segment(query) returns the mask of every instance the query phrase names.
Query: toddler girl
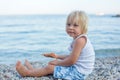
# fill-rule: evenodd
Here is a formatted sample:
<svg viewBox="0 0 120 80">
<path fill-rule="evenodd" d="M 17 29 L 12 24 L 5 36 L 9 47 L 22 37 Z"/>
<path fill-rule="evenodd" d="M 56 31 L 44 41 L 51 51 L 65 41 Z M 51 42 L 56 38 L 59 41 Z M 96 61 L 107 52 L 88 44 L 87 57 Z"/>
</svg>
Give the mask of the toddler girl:
<svg viewBox="0 0 120 80">
<path fill-rule="evenodd" d="M 95 54 L 94 51 L 93 47 L 87 35 L 87 29 L 88 29 L 87 25 L 88 21 L 87 16 L 84 11 L 75 11 L 71 13 L 68 16 L 66 24 L 66 31 L 69 36 L 73 38 L 72 44 L 71 42 L 69 49 L 70 53 L 69 55 L 58 55 L 54 53 L 50 53 L 42 54 L 47 57 L 57 58 L 54 60 L 49 62 L 48 65 L 42 68 L 36 68 L 38 69 L 33 68 L 31 64 L 26 60 L 25 62 L 25 66 L 20 63 L 22 62 L 18 61 L 16 65 L 16 69 L 20 75 L 24 77 L 29 76 L 37 77 L 42 76 L 48 75 L 49 74 L 53 74 L 54 78 L 57 78 L 71 80 L 84 80 L 87 75 L 91 73 L 94 67 Z"/>
</svg>

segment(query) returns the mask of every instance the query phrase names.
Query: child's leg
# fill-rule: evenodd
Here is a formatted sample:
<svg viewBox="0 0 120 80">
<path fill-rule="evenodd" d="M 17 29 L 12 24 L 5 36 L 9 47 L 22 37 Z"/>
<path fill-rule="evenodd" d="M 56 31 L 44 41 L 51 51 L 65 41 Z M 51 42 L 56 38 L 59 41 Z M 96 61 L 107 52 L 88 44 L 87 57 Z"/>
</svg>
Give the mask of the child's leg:
<svg viewBox="0 0 120 80">
<path fill-rule="evenodd" d="M 24 77 L 27 76 L 31 76 L 35 77 L 49 75 L 47 74 L 52 74 L 54 70 L 54 65 L 51 65 L 49 64 L 45 67 L 37 69 L 29 70 L 23 65 L 22 65 L 20 61 L 18 61 L 16 65 L 16 69 L 20 75 Z"/>
<path fill-rule="evenodd" d="M 22 65 L 20 61 L 18 61 L 16 65 L 16 69 L 21 76 L 27 76 L 25 75 L 29 73 L 29 72 L 27 68 Z"/>
<path fill-rule="evenodd" d="M 31 64 L 30 64 L 28 60 L 25 60 L 25 65 L 29 70 L 33 70 L 34 69 Z"/>
</svg>

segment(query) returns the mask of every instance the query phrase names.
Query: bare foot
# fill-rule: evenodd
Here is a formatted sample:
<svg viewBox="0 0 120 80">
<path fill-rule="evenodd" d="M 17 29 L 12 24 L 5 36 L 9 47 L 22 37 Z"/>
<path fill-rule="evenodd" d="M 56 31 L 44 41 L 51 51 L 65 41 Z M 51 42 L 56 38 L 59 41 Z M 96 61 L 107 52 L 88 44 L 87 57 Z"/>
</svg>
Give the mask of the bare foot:
<svg viewBox="0 0 120 80">
<path fill-rule="evenodd" d="M 33 70 L 33 68 L 31 64 L 30 64 L 28 60 L 25 60 L 25 65 L 29 70 Z"/>
<path fill-rule="evenodd" d="M 28 75 L 29 73 L 29 72 L 25 66 L 20 63 L 22 62 L 18 61 L 16 64 L 16 69 L 21 76 L 24 77 Z"/>
</svg>

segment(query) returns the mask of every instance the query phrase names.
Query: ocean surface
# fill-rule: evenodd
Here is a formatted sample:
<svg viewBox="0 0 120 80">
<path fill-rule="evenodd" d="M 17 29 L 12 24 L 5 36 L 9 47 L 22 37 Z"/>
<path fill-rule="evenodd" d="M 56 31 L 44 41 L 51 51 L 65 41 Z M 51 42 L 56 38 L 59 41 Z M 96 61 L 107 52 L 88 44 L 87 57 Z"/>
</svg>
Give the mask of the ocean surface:
<svg viewBox="0 0 120 80">
<path fill-rule="evenodd" d="M 12 64 L 16 63 L 17 60 L 24 62 L 25 59 L 28 59 L 30 61 L 47 61 L 51 60 L 51 58 L 47 58 L 41 55 L 43 53 L 54 52 L 58 54 L 69 54 L 68 47 L 72 40 L 66 33 L 65 31 L 65 27 L 67 15 L 10 15 L 2 15 L 4 16 L 0 16 L 0 64 Z M 96 53 L 96 57 L 105 57 L 120 56 L 120 18 L 118 17 L 111 17 L 111 15 L 99 16 L 93 15 L 89 15 L 89 23 L 88 27 L 89 27 L 88 33 L 88 37 L 89 37 L 92 43 Z"/>
</svg>

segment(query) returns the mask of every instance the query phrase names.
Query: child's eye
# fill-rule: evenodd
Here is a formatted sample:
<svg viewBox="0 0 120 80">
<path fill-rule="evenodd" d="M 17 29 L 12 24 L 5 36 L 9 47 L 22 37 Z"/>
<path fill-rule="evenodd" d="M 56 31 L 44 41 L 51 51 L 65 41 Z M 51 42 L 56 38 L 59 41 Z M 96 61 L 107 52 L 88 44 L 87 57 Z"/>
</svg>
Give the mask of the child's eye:
<svg viewBox="0 0 120 80">
<path fill-rule="evenodd" d="M 80 25 L 74 24 L 75 28 L 76 27 Z"/>
<path fill-rule="evenodd" d="M 67 26 L 68 26 L 72 25 L 68 23 Z"/>
</svg>

